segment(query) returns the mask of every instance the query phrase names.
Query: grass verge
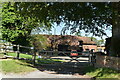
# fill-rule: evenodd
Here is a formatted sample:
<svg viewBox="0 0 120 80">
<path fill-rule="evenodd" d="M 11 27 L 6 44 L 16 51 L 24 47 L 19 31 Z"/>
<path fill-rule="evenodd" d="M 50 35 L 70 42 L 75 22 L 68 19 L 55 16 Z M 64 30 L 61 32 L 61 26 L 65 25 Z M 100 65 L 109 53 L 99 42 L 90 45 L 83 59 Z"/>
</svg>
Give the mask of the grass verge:
<svg viewBox="0 0 120 80">
<path fill-rule="evenodd" d="M 101 78 L 116 78 L 120 79 L 120 73 L 118 71 L 108 68 L 97 68 L 91 67 L 87 67 L 85 71 L 86 71 L 86 75 L 88 75 L 92 77 Z"/>
<path fill-rule="evenodd" d="M 36 70 L 35 68 L 31 67 L 32 65 L 18 60 L 2 60 L 1 63 L 2 63 L 1 67 L 2 65 L 2 70 L 1 71 L 6 74 L 7 73 L 23 73 L 30 72 Z"/>
<path fill-rule="evenodd" d="M 1 71 L 6 74 L 7 73 L 23 73 L 30 72 L 38 69 L 34 68 L 33 69 L 32 61 L 30 60 L 15 60 L 13 59 L 9 60 L 11 59 L 7 59 L 5 60 L 1 60 L 0 64 L 1 63 L 2 63 L 1 68 L 2 66 L 1 70 L 2 69 Z M 37 62 L 35 63 L 40 64 L 50 64 L 56 62 L 61 62 L 61 60 L 55 59 L 40 59 L 36 57 Z M 21 53 L 20 56 L 20 58 L 32 59 L 32 55 L 24 54 Z M 16 53 L 7 53 L 8 56 L 11 56 L 16 57 Z"/>
<path fill-rule="evenodd" d="M 0 53 L 0 57 L 1 59 L 4 55 L 5 54 Z"/>
<path fill-rule="evenodd" d="M 32 55 L 24 54 L 20 53 L 19 57 L 22 58 L 32 59 Z M 16 57 L 17 55 L 17 53 L 7 53 L 8 56 L 11 56 Z"/>
</svg>

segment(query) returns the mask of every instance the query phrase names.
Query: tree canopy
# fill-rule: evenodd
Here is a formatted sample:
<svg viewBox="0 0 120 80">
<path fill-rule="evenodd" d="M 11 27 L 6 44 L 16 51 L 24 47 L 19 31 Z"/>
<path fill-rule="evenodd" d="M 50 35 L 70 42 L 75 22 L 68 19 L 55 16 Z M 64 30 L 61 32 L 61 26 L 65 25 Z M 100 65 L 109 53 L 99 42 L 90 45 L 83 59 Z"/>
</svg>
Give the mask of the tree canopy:
<svg viewBox="0 0 120 80">
<path fill-rule="evenodd" d="M 87 33 L 93 33 L 93 35 L 98 36 L 106 35 L 105 30 L 109 28 L 112 24 L 111 20 L 113 15 L 112 16 L 112 12 L 111 3 L 94 3 L 84 2 L 86 3 L 78 2 L 71 3 L 69 2 L 60 2 L 62 3 L 56 2 L 57 3 L 49 2 L 14 2 L 16 3 L 10 2 L 6 2 L 8 3 L 4 3 L 2 7 L 2 30 L 3 38 L 4 38 L 8 41 L 14 42 L 16 41 L 21 42 L 20 38 L 25 37 L 29 37 L 26 35 L 29 35 L 34 28 L 39 27 L 46 28 L 44 29 L 50 30 L 51 26 L 55 23 L 59 24 L 58 25 L 62 22 L 66 24 L 65 25 L 63 29 L 63 33 L 65 33 L 66 30 L 70 29 L 71 31 L 71 33 L 80 33 L 81 30 L 83 30 Z"/>
<path fill-rule="evenodd" d="M 62 22 L 63 23 L 65 23 L 65 25 L 63 29 L 64 34 L 66 30 L 70 29 L 71 31 L 71 33 L 80 33 L 81 30 L 83 30 L 87 33 L 91 33 L 95 36 L 101 36 L 106 35 L 105 30 L 107 30 L 112 27 L 112 37 L 110 49 L 110 54 L 119 55 L 120 57 L 119 51 L 120 53 L 120 48 L 119 50 L 120 44 L 118 44 L 120 41 L 119 35 L 120 29 L 119 30 L 120 22 L 119 24 L 120 18 L 120 12 L 119 7 L 120 9 L 120 3 L 118 2 L 112 2 L 114 3 L 108 2 L 100 2 L 102 3 L 96 2 L 76 2 L 72 2 L 74 3 L 68 2 L 33 2 L 35 3 L 27 2 L 18 2 L 17 4 L 16 2 L 14 6 L 17 12 L 15 12 L 20 14 L 20 15 L 33 17 L 41 23 L 44 23 L 44 25 L 49 26 L 50 26 L 54 23 L 57 23 L 58 25 Z M 117 47 L 116 45 L 117 43 Z"/>
<path fill-rule="evenodd" d="M 105 30 L 106 30 L 112 27 L 112 38 L 111 43 L 112 47 L 110 48 L 112 53 L 114 54 L 118 54 L 120 51 L 118 48 L 120 45 L 120 43 L 117 47 L 116 44 L 120 42 L 119 33 L 119 27 L 120 23 L 119 22 L 120 16 L 119 12 L 120 4 L 116 2 L 112 3 L 106 2 L 100 2 L 102 3 L 96 2 L 73 2 L 74 3 L 68 2 L 16 2 L 11 5 L 10 1 L 8 4 L 3 7 L 2 13 L 3 17 L 2 24 L 3 32 L 2 30 L 3 36 L 3 37 L 9 39 L 8 37 L 10 37 L 10 42 L 13 38 L 13 40 L 18 41 L 14 39 L 16 39 L 20 40 L 21 39 L 21 35 L 30 35 L 26 33 L 30 33 L 33 28 L 41 26 L 47 29 L 50 29 L 53 24 L 56 23 L 59 25 L 61 22 L 66 24 L 65 25 L 62 32 L 64 32 L 69 29 L 71 30 L 71 33 L 75 33 L 78 32 L 78 33 L 82 30 L 83 30 L 87 33 L 91 33 L 96 36 L 101 36 L 106 35 Z M 19 35 L 19 37 L 15 37 Z"/>
<path fill-rule="evenodd" d="M 89 37 L 93 40 L 91 41 L 95 41 L 98 47 L 99 46 L 104 46 L 105 45 L 104 40 L 105 39 L 99 40 L 98 39 L 94 37 Z"/>
<path fill-rule="evenodd" d="M 105 30 L 109 28 L 112 24 L 112 22 L 111 20 L 113 15 L 111 14 L 113 13 L 112 8 L 112 4 L 107 2 L 101 3 L 83 2 L 85 3 L 80 2 L 76 2 L 72 3 L 68 2 L 55 2 L 57 3 L 51 2 L 20 2 L 16 3 L 15 2 L 15 7 L 18 13 L 19 13 L 24 16 L 34 17 L 37 21 L 38 19 L 40 23 L 44 23 L 44 25 L 49 26 L 50 26 L 54 23 L 57 23 L 58 25 L 62 22 L 66 24 L 65 25 L 63 31 L 64 32 L 69 29 L 71 30 L 71 33 L 79 32 L 78 33 L 82 30 L 83 30 L 87 33 L 93 33 L 93 35 L 97 36 L 101 36 L 106 35 Z"/>
<path fill-rule="evenodd" d="M 29 40 L 31 31 L 36 28 L 39 27 L 41 27 L 42 26 L 43 29 L 43 24 L 41 24 L 37 21 L 36 20 L 34 17 L 26 16 L 21 16 L 21 15 L 16 13 L 16 11 L 14 7 L 14 3 L 8 2 L 4 3 L 2 5 L 2 12 L 1 10 L 2 18 L 2 27 L 1 25 L 2 33 L 2 37 L 3 39 L 13 43 L 16 44 L 25 45 L 29 45 Z"/>
<path fill-rule="evenodd" d="M 50 46 L 50 45 L 47 40 L 47 37 L 46 37 L 42 35 L 32 35 L 30 42 L 32 45 L 33 47 L 34 45 L 34 49 L 38 51 L 43 50 L 45 50 L 49 48 Z"/>
</svg>

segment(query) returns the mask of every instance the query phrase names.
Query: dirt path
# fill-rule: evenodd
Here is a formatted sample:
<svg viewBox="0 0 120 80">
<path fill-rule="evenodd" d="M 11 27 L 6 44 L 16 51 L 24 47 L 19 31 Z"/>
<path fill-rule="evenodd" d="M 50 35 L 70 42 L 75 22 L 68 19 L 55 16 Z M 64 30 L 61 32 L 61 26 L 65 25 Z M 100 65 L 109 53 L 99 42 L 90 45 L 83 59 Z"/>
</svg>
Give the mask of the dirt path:
<svg viewBox="0 0 120 80">
<path fill-rule="evenodd" d="M 70 64 L 66 63 L 59 64 L 61 63 L 57 64 L 47 64 L 41 65 L 38 67 L 37 68 L 38 70 L 28 73 L 24 74 L 12 74 L 14 73 L 6 74 L 1 74 L 2 76 L 2 78 L 90 78 L 90 77 L 85 75 L 84 73 L 84 69 L 83 68 L 85 67 L 75 67 L 74 65 L 72 66 L 68 66 L 75 63 L 68 63 Z M 75 66 L 81 66 L 79 64 Z M 67 66 L 64 66 L 65 65 Z"/>
<path fill-rule="evenodd" d="M 38 71 L 34 71 L 26 74 L 12 74 L 14 73 L 6 74 L 1 74 L 0 72 L 1 77 L 4 78 L 90 78 L 90 77 L 82 75 L 79 75 L 75 74 L 77 75 L 63 74 L 54 74 L 54 72 L 50 71 L 52 72 L 48 71 L 44 71 L 44 72 L 37 70 Z"/>
</svg>

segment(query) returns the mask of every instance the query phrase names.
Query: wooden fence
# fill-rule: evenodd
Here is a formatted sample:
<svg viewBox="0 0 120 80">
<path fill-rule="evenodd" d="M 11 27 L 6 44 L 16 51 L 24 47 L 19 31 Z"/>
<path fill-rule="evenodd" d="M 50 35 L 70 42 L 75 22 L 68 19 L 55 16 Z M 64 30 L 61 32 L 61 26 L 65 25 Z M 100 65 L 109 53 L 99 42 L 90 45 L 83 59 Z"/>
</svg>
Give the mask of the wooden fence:
<svg viewBox="0 0 120 80">
<path fill-rule="evenodd" d="M 7 43 L 0 43 L 0 53 L 10 52 L 20 52 L 20 46 L 21 48 L 30 49 L 35 49 L 32 47 L 28 47 L 19 45 Z M 13 50 L 13 46 L 14 48 L 16 45 L 17 49 L 16 51 Z"/>
<path fill-rule="evenodd" d="M 3 54 L 8 53 L 13 53 L 13 52 L 17 54 L 16 58 L 19 59 L 20 51 L 20 46 L 22 48 L 29 49 L 33 50 L 33 55 L 32 53 L 33 57 L 33 60 L 32 58 L 34 66 L 35 64 L 36 52 L 34 51 L 34 47 L 29 47 L 18 45 L 13 44 L 9 43 L 0 43 L 0 54 L 5 53 Z M 17 50 L 15 51 L 14 52 L 13 47 L 17 47 Z"/>
<path fill-rule="evenodd" d="M 19 59 L 20 52 L 20 48 L 31 49 L 32 50 L 32 54 L 33 58 L 32 57 L 33 63 L 34 64 L 35 64 L 36 56 L 37 52 L 35 51 L 33 47 L 29 47 L 18 45 L 7 43 L 0 43 L 0 53 L 9 53 L 13 52 L 17 54 L 16 58 Z M 65 54 L 69 54 L 72 52 L 70 51 L 39 51 L 38 55 L 40 52 L 41 54 L 41 55 L 45 56 L 45 55 L 50 57 L 53 56 L 51 57 L 56 56 L 58 56 L 59 53 L 62 53 L 66 55 L 66 56 L 70 56 Z M 94 55 L 92 54 L 91 54 L 87 57 L 89 57 L 89 61 L 90 65 L 94 65 L 95 61 Z M 17 47 L 17 50 L 15 51 L 14 52 L 13 47 Z M 78 57 L 82 57 L 84 55 L 78 55 Z M 78 53 L 82 53 L 80 52 L 75 52 Z M 44 55 L 44 53 L 45 53 L 45 54 Z M 54 53 L 54 54 L 53 55 L 53 53 Z M 56 53 L 58 54 L 55 54 Z"/>
</svg>

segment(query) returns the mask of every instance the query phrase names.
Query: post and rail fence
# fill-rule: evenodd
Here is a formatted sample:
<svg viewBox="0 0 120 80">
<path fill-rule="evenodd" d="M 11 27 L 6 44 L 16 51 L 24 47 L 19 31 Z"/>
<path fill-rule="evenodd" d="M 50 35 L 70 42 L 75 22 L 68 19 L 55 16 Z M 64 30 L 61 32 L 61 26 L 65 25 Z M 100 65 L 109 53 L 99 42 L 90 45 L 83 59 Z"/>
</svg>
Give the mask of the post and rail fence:
<svg viewBox="0 0 120 80">
<path fill-rule="evenodd" d="M 34 66 L 35 64 L 36 56 L 36 52 L 34 48 L 35 47 L 28 47 L 14 44 L 6 43 L 0 43 L 0 53 L 5 53 L 3 54 L 9 53 L 13 53 L 13 52 L 17 54 L 16 58 L 19 59 L 19 56 L 21 52 L 20 53 L 20 48 L 30 49 L 33 53 L 32 52 L 33 57 L 32 58 Z M 66 53 L 71 53 L 71 51 L 39 51 L 39 53 L 46 53 L 41 55 L 54 56 L 52 55 L 58 56 L 59 53 L 67 54 Z M 95 61 L 94 55 L 92 54 L 91 53 L 88 57 L 89 59 L 88 63 L 89 61 L 90 65 L 94 65 Z M 17 47 L 17 51 L 16 49 L 14 52 L 13 47 Z M 57 55 L 55 54 L 51 54 L 53 53 L 57 53 Z M 77 56 L 80 57 L 82 57 L 82 55 Z M 76 53 L 80 53 L 82 52 L 78 52 Z M 65 55 L 67 56 L 69 55 Z"/>
<path fill-rule="evenodd" d="M 6 56 L 6 53 L 16 53 L 17 54 L 16 58 L 19 59 L 20 55 L 20 53 L 23 53 L 21 52 L 20 52 L 20 48 L 29 49 L 32 51 L 33 49 L 33 54 L 35 54 L 34 51 L 34 47 L 28 47 L 14 44 L 8 43 L 0 43 L 0 54 L 4 53 Z M 35 59 L 36 55 L 32 55 L 34 56 L 32 60 L 33 60 L 33 64 L 35 65 Z M 18 50 L 14 50 L 13 47 L 16 47 L 17 49 Z"/>
</svg>

